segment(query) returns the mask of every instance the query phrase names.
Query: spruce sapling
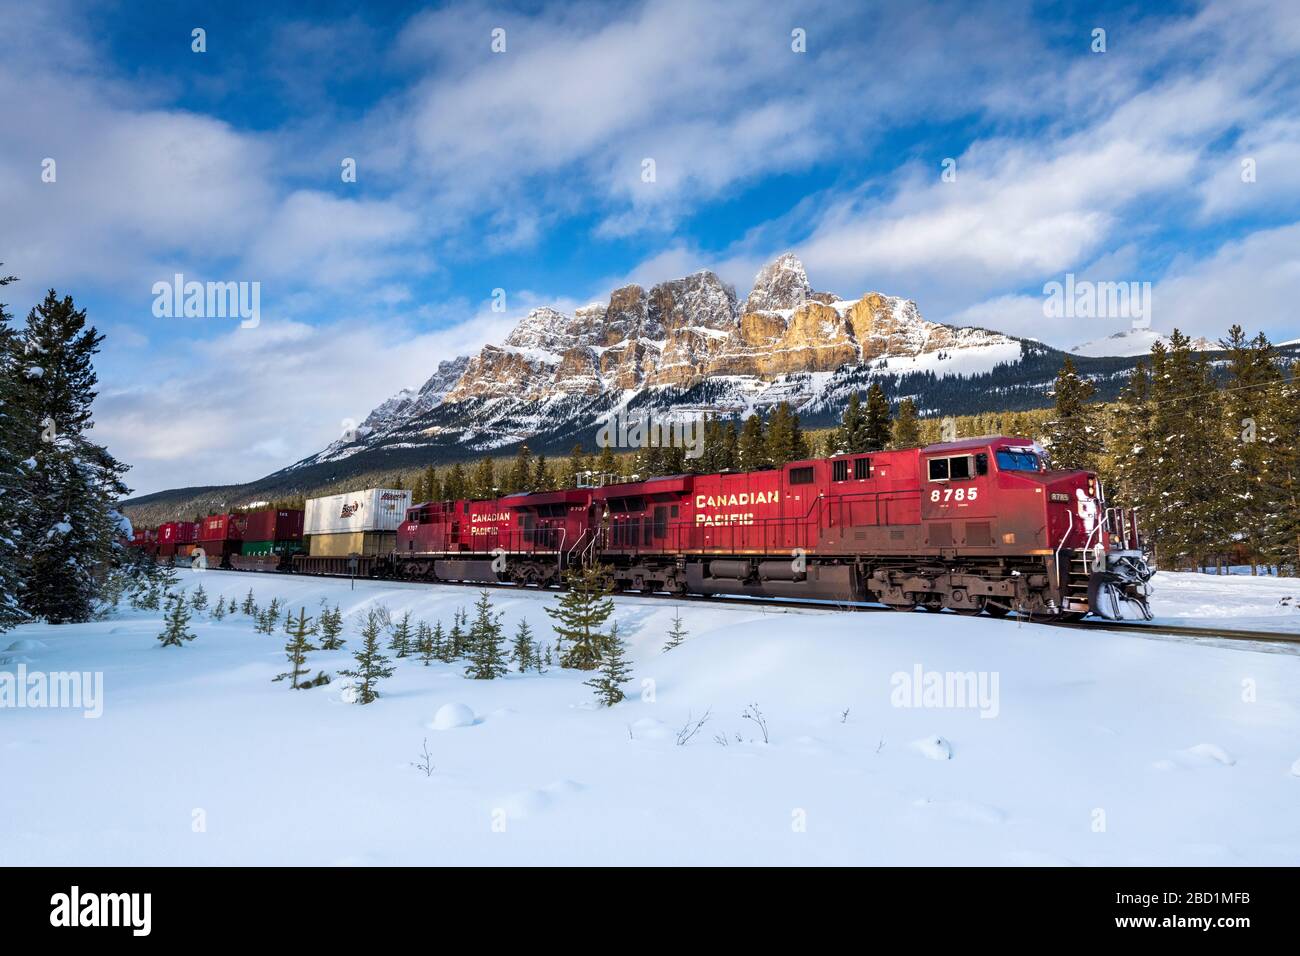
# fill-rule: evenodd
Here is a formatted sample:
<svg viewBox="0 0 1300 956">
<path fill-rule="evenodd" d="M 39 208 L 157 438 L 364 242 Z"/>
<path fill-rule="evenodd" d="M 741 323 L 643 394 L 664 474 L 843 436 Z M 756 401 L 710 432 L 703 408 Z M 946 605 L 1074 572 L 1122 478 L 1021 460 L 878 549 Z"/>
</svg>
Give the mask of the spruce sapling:
<svg viewBox="0 0 1300 956">
<path fill-rule="evenodd" d="M 309 671 L 306 667 L 306 654 L 317 649 L 308 639 L 317 632 L 311 618 L 305 616 L 305 608 L 301 608 L 299 617 L 293 623 L 289 639 L 285 646 L 285 652 L 291 666 L 290 671 L 278 675 L 274 680 L 278 681 L 287 677 L 291 679 L 291 688 L 298 689 L 303 685 L 299 685 L 299 679 Z"/>
<path fill-rule="evenodd" d="M 674 617 L 667 636 L 667 641 L 664 646 L 663 651 L 668 651 L 680 645 L 688 635 L 683 625 L 679 608 L 675 608 Z"/>
<path fill-rule="evenodd" d="M 516 662 L 521 673 L 526 672 L 532 664 L 533 650 L 533 635 L 526 619 L 521 619 L 514 638 L 511 659 Z"/>
<path fill-rule="evenodd" d="M 341 648 L 345 642 L 341 636 L 343 629 L 343 622 L 341 612 L 337 605 L 331 610 L 327 608 L 320 613 L 321 650 L 336 650 Z"/>
<path fill-rule="evenodd" d="M 253 590 L 250 588 L 243 602 L 241 610 L 244 615 L 253 616 L 257 610 L 257 606 L 254 595 Z"/>
<path fill-rule="evenodd" d="M 465 672 L 472 679 L 494 679 L 505 675 L 507 670 L 501 647 L 504 637 L 500 621 L 500 614 L 493 614 L 490 605 L 490 591 L 484 590 L 475 605 L 476 614 L 469 633 L 470 663 Z"/>
<path fill-rule="evenodd" d="M 201 582 L 191 596 L 191 605 L 195 611 L 201 611 L 207 608 L 209 601 L 207 593 Z"/>
<path fill-rule="evenodd" d="M 163 647 L 172 646 L 183 647 L 185 642 L 194 640 L 196 635 L 189 631 L 188 627 L 191 617 L 191 612 L 182 594 L 169 594 L 166 599 L 165 627 L 158 637 Z"/>
<path fill-rule="evenodd" d="M 600 663 L 604 643 L 607 639 L 601 628 L 613 612 L 612 585 L 607 569 L 598 565 L 569 570 L 568 577 L 569 590 L 560 598 L 558 606 L 544 608 L 545 612 L 555 620 L 553 627 L 557 636 L 557 650 L 566 638 L 570 645 L 567 650 L 560 651 L 560 666 L 593 671 Z"/>
<path fill-rule="evenodd" d="M 341 676 L 353 678 L 356 682 L 357 702 L 361 704 L 371 703 L 379 697 L 377 685 L 380 680 L 392 676 L 394 669 L 383 655 L 379 645 L 379 638 L 383 628 L 380 615 L 373 607 L 369 612 L 362 629 L 362 646 L 353 656 L 357 662 L 355 669 L 340 671 Z"/>
<path fill-rule="evenodd" d="M 403 658 L 409 655 L 411 651 L 412 639 L 411 614 L 408 610 L 393 627 L 389 647 L 394 653 L 397 658 Z"/>
<path fill-rule="evenodd" d="M 616 622 L 605 640 L 599 674 L 584 683 L 593 689 L 598 699 L 606 706 L 612 706 L 626 698 L 621 686 L 630 680 L 630 668 L 626 660 L 626 646 L 619 636 Z"/>
<path fill-rule="evenodd" d="M 433 637 L 433 631 L 425 621 L 420 621 L 416 627 L 415 646 L 423 665 L 429 666 L 436 657 L 436 649 Z"/>
</svg>

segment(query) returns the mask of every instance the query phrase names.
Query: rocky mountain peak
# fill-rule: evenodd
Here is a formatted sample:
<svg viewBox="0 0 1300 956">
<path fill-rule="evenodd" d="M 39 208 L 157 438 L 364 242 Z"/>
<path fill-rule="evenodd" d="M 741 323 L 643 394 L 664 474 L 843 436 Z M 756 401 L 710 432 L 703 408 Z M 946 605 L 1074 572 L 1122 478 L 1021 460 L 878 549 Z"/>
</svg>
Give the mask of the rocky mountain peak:
<svg viewBox="0 0 1300 956">
<path fill-rule="evenodd" d="M 753 288 L 745 304 L 744 312 L 775 311 L 797 309 L 813 298 L 814 294 L 802 262 L 792 253 L 786 253 L 762 267 L 755 279 Z"/>
</svg>

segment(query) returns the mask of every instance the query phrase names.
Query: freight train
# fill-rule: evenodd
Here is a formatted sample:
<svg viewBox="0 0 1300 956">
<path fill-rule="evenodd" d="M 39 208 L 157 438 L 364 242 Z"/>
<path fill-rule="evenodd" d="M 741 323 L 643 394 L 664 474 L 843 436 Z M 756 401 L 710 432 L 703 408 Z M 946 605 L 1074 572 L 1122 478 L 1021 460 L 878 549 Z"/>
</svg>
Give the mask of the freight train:
<svg viewBox="0 0 1300 956">
<path fill-rule="evenodd" d="M 410 492 L 382 489 L 310 500 L 296 536 L 262 528 L 273 546 L 257 567 L 307 574 L 340 574 L 434 582 L 510 583 L 538 587 L 563 586 L 568 569 L 598 563 L 608 568 L 616 591 L 880 603 L 895 609 L 1076 619 L 1091 613 L 1107 619 L 1151 619 L 1148 582 L 1154 572 L 1144 554 L 1135 510 L 1110 507 L 1095 472 L 1050 469 L 1041 448 L 1025 438 L 989 436 L 921 447 L 805 460 L 758 471 L 676 475 L 645 480 L 586 482 L 589 486 L 479 500 L 410 502 Z M 144 545 L 163 555 L 159 542 L 191 535 L 188 548 L 225 567 L 253 568 L 247 549 L 249 516 L 213 516 L 195 530 L 162 525 Z"/>
</svg>

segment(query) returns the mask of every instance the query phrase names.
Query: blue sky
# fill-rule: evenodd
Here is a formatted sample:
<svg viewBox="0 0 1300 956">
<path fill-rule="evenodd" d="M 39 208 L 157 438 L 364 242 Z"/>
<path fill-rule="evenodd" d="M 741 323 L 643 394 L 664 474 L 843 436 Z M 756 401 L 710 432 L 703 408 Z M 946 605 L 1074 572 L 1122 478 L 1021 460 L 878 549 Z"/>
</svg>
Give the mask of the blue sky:
<svg viewBox="0 0 1300 956">
<path fill-rule="evenodd" d="M 7 290 L 11 311 L 25 312 L 48 286 L 74 295 L 106 334 L 97 435 L 129 463 L 136 490 L 255 478 L 319 448 L 401 386 L 419 386 L 438 362 L 500 338 L 530 307 L 595 302 L 626 281 L 654 282 L 710 267 L 745 293 L 761 263 L 792 249 L 803 259 L 815 287 L 852 297 L 871 289 L 915 299 L 927 319 L 985 326 L 1067 347 L 1124 328 L 1124 320 L 1044 320 L 1042 286 L 1065 275 L 1153 283 L 1153 324 L 1217 338 L 1233 320 L 1283 341 L 1300 335 L 1300 13 L 1293 4 L 1252 2 L 1149 4 L 653 2 L 405 5 L 237 3 L 5 3 L 0 50 L 0 260 L 23 281 Z M 155 318 L 151 286 L 180 272 L 192 279 L 260 282 L 262 323 L 253 330 L 228 320 Z M 206 30 L 206 53 L 191 51 L 192 29 Z M 56 182 L 41 182 L 43 159 L 56 159 Z M 506 290 L 506 313 L 489 308 L 494 288 Z M 357 182 L 341 181 L 343 159 L 356 160 Z M 493 29 L 505 30 L 505 52 L 491 51 Z M 794 29 L 805 31 L 806 53 L 791 50 Z M 1106 51 L 1092 51 L 1094 29 L 1106 30 Z M 644 159 L 655 160 L 655 182 L 642 181 Z M 940 177 L 947 158 L 956 160 L 956 181 Z M 1241 181 L 1245 159 L 1254 161 L 1255 182 Z"/>
</svg>

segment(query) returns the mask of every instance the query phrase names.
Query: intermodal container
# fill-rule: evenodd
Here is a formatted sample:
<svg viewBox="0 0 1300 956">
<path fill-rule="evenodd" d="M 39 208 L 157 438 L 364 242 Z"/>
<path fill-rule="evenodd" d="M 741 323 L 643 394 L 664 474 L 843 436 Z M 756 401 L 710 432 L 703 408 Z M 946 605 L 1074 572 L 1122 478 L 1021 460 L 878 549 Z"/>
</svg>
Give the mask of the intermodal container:
<svg viewBox="0 0 1300 956">
<path fill-rule="evenodd" d="M 310 536 L 365 532 L 394 532 L 404 519 L 413 494 L 409 491 L 376 488 L 357 492 L 310 499 L 306 503 L 304 518 L 303 533 Z"/>
<path fill-rule="evenodd" d="M 231 514 L 211 515 L 204 519 L 198 531 L 197 540 L 201 542 L 228 541 L 239 541 L 242 537 L 243 516 Z"/>
<path fill-rule="evenodd" d="M 160 546 L 172 549 L 167 553 L 174 553 L 175 547 L 179 545 L 193 543 L 196 539 L 198 525 L 191 522 L 170 522 L 159 526 L 157 533 L 157 541 Z"/>
<path fill-rule="evenodd" d="M 246 522 L 243 535 L 244 540 L 265 541 L 286 541 L 300 539 L 303 533 L 304 511 L 295 509 L 263 509 L 249 512 L 244 516 Z"/>
<path fill-rule="evenodd" d="M 309 551 L 310 556 L 329 557 L 345 557 L 353 554 L 371 556 L 386 555 L 395 549 L 397 536 L 395 531 L 372 531 L 370 532 L 349 532 L 329 534 L 315 534 L 310 536 Z"/>
</svg>

